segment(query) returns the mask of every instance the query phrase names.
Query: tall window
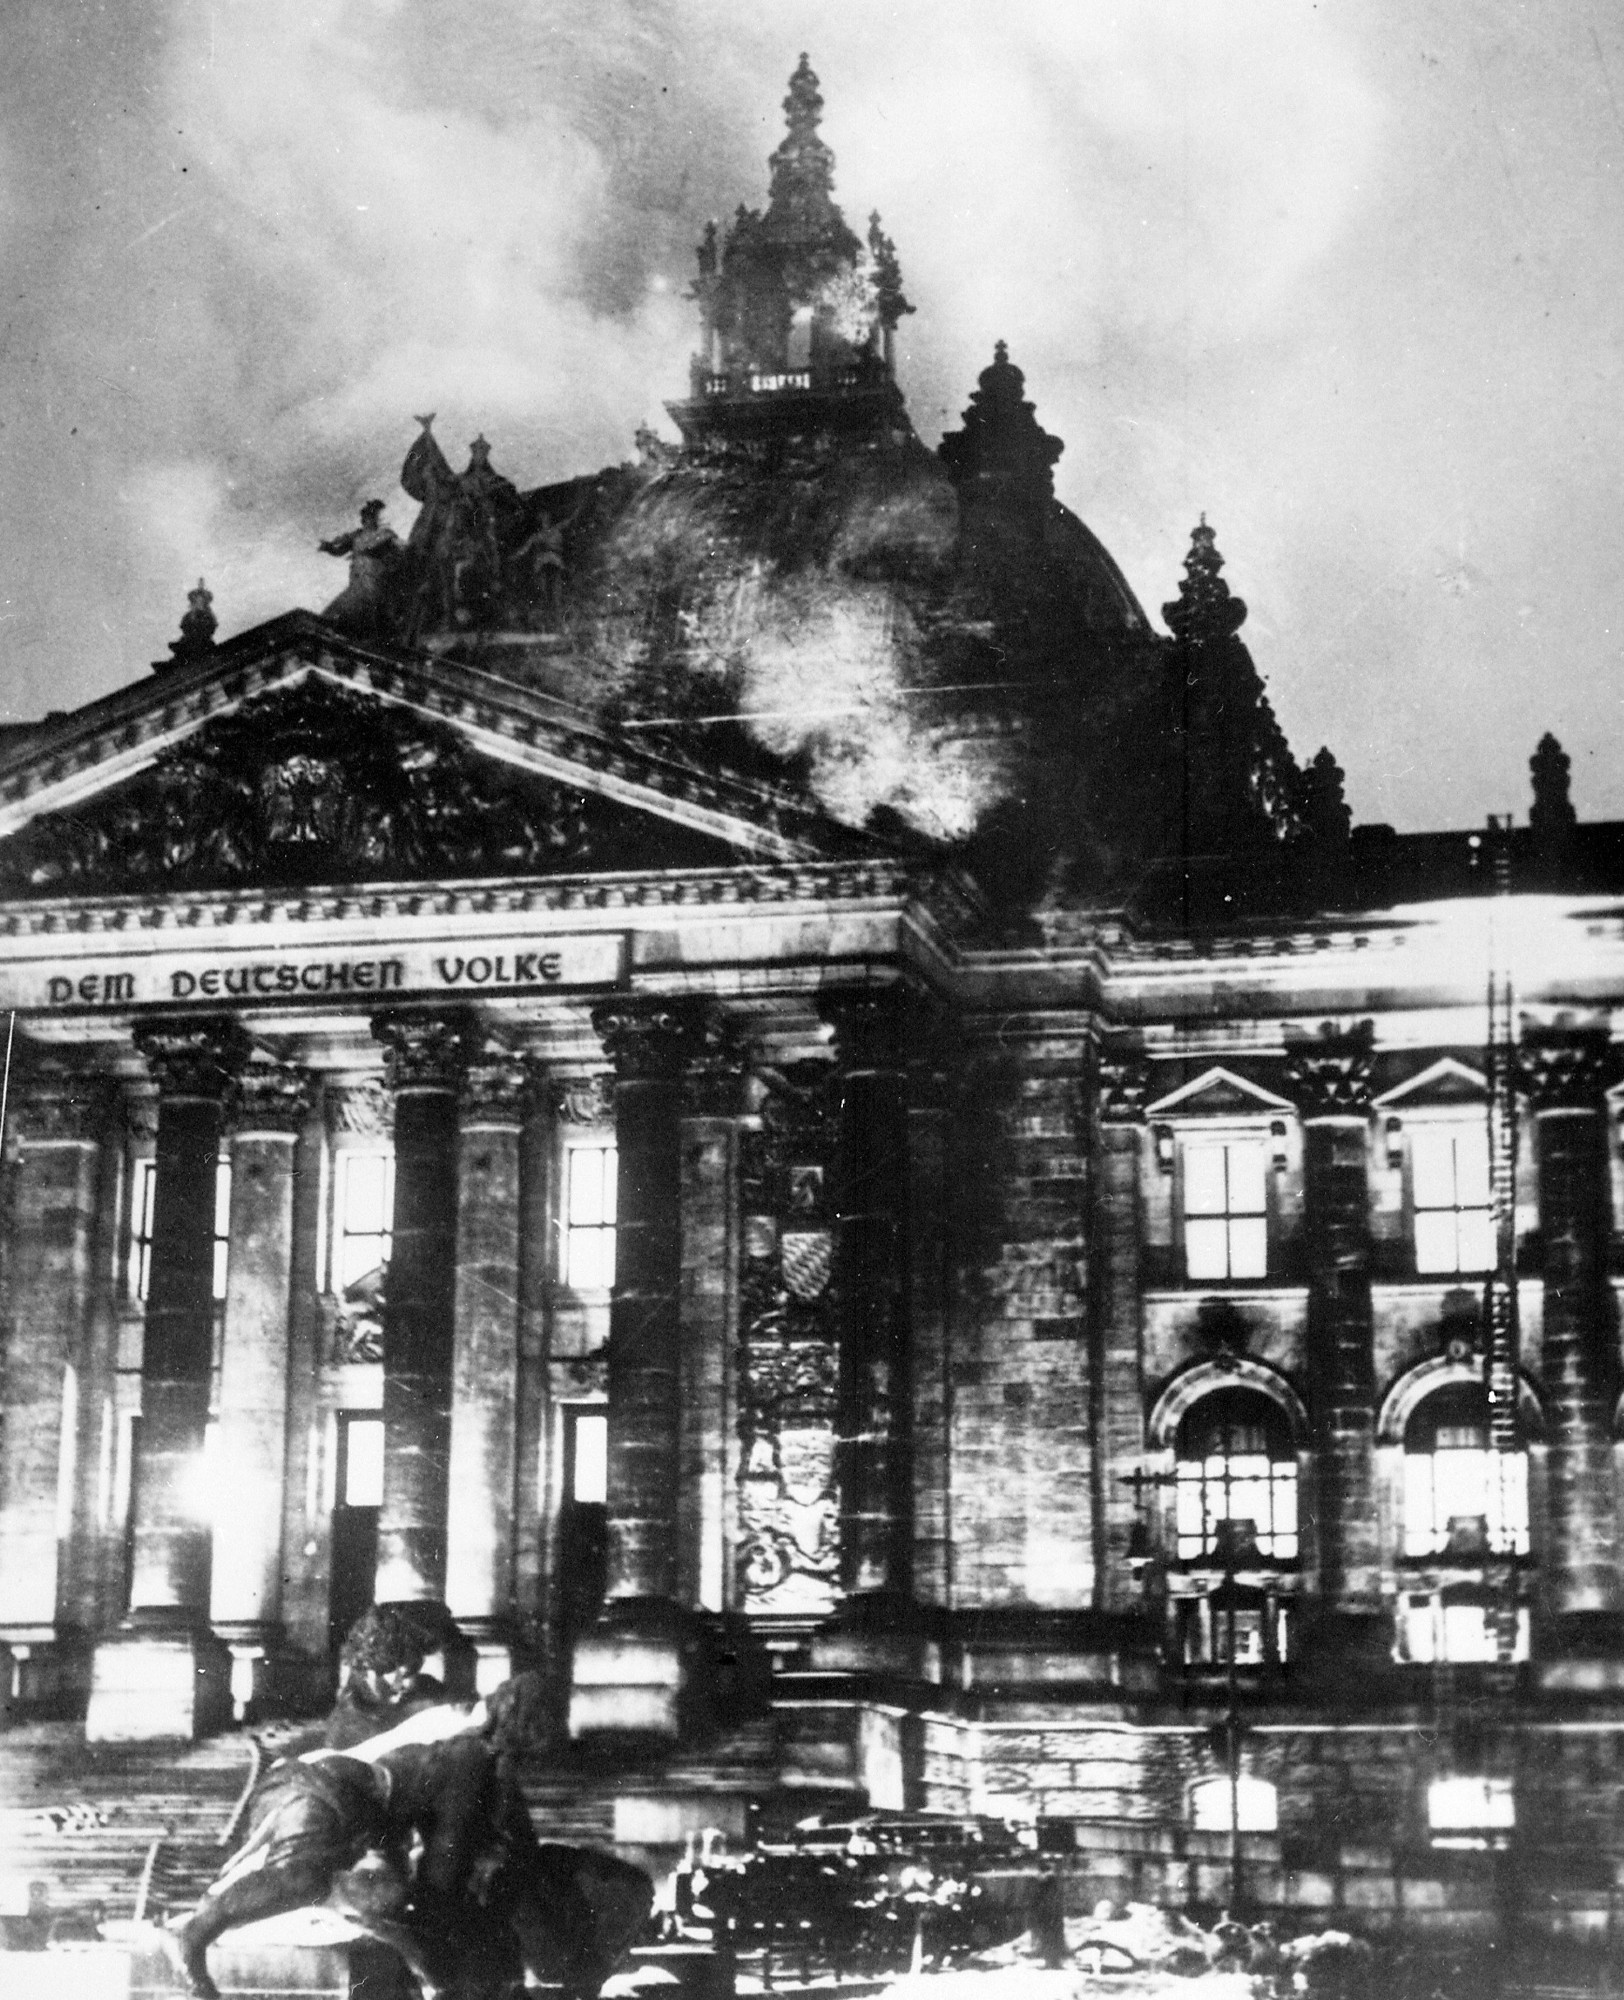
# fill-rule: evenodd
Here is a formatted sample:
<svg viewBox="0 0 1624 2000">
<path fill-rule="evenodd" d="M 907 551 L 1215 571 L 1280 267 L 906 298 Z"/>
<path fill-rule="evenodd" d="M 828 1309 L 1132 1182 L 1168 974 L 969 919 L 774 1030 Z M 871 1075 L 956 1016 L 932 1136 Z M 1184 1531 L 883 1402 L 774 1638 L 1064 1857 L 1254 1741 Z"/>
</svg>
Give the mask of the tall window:
<svg viewBox="0 0 1624 2000">
<path fill-rule="evenodd" d="M 394 1185 L 394 1157 L 390 1150 L 344 1148 L 337 1153 L 335 1163 L 332 1250 L 329 1282 L 331 1291 L 342 1294 L 389 1262 Z"/>
<path fill-rule="evenodd" d="M 1490 1554 L 1525 1553 L 1529 1550 L 1527 1454 L 1500 1455 L 1489 1450 L 1489 1417 L 1486 1393 L 1477 1383 L 1456 1383 L 1433 1392 L 1414 1411 L 1405 1430 L 1404 1550 L 1409 1557 L 1455 1554 L 1464 1562 Z"/>
<path fill-rule="evenodd" d="M 584 1144 L 567 1146 L 564 1156 L 566 1172 L 563 1282 L 577 1290 L 609 1289 L 615 1281 L 616 1190 L 618 1157 L 615 1145 Z"/>
<path fill-rule="evenodd" d="M 1496 1251 L 1490 1184 L 1488 1134 L 1480 1124 L 1414 1126 L 1410 1134 L 1416 1265 L 1419 1273 L 1486 1272 L 1494 1266 Z"/>
<path fill-rule="evenodd" d="M 130 1238 L 130 1287 L 132 1296 L 143 1304 L 149 1295 L 157 1171 L 156 1159 L 147 1156 L 135 1162 L 132 1190 Z M 225 1299 L 229 1246 L 231 1170 L 228 1158 L 220 1160 L 217 1167 L 213 1224 L 213 1260 L 212 1295 L 217 1303 Z"/>
<path fill-rule="evenodd" d="M 1178 1555 L 1183 1562 L 1212 1557 L 1218 1552 L 1221 1522 L 1250 1523 L 1260 1556 L 1267 1560 L 1293 1561 L 1298 1553 L 1298 1486 L 1296 1461 L 1285 1415 L 1271 1399 L 1253 1389 L 1219 1389 L 1192 1408 L 1180 1425 L 1176 1450 L 1176 1515 Z M 1230 1534 L 1245 1539 L 1239 1525 Z"/>
<path fill-rule="evenodd" d="M 1266 1148 L 1260 1141 L 1187 1139 L 1182 1149 L 1184 1234 L 1187 1276 L 1193 1280 L 1263 1278 L 1267 1269 L 1266 1192 Z"/>
</svg>

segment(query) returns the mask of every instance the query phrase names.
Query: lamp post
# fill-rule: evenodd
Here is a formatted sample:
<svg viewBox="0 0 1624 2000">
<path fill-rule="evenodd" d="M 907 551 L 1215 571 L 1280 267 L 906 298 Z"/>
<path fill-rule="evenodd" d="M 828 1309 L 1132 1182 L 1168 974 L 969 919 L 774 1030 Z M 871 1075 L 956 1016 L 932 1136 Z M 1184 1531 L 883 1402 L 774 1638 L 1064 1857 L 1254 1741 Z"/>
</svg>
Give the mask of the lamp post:
<svg viewBox="0 0 1624 2000">
<path fill-rule="evenodd" d="M 1242 1883 L 1243 1859 L 1240 1819 L 1240 1746 L 1243 1733 L 1239 1707 L 1238 1642 L 1236 1607 L 1239 1554 L 1256 1548 L 1256 1526 L 1252 1520 L 1226 1517 L 1214 1523 L 1213 1546 L 1223 1568 L 1222 1600 L 1227 1629 L 1224 1651 L 1225 1683 L 1224 1754 L 1229 1793 L 1229 1822 L 1231 1914 L 1238 1914 L 1243 1904 Z M 1156 1562 L 1156 1553 L 1144 1511 L 1145 1494 L 1153 1489 L 1176 1485 L 1177 1471 L 1151 1472 L 1142 1466 L 1118 1478 L 1135 1493 L 1136 1515 L 1130 1534 L 1126 1559 L 1136 1578 L 1144 1582 Z"/>
</svg>

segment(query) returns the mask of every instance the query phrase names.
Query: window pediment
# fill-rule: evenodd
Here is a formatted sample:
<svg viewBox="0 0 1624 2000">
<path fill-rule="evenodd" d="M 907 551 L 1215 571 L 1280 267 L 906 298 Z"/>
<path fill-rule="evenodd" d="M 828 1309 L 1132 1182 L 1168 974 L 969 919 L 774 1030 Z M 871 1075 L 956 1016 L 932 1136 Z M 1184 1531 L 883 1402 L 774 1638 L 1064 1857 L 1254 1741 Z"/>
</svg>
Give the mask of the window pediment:
<svg viewBox="0 0 1624 2000">
<path fill-rule="evenodd" d="M 1443 1058 L 1413 1077 L 1374 1099 L 1375 1110 L 1398 1114 L 1425 1114 L 1437 1112 L 1466 1111 L 1481 1113 L 1488 1097 L 1487 1077 L 1454 1058 Z"/>
<path fill-rule="evenodd" d="M 1247 1122 L 1276 1119 L 1284 1113 L 1295 1113 L 1293 1102 L 1221 1066 L 1214 1066 L 1193 1080 L 1146 1107 L 1146 1118 L 1166 1122 L 1207 1119 L 1217 1122 Z"/>
</svg>

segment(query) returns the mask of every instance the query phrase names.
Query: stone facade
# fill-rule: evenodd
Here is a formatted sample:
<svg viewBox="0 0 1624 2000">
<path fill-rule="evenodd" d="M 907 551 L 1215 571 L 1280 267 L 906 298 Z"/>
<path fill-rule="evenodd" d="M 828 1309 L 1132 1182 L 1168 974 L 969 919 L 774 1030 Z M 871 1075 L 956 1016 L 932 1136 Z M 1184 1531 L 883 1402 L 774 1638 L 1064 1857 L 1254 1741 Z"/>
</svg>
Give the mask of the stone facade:
<svg viewBox="0 0 1624 2000">
<path fill-rule="evenodd" d="M 1054 451 L 1001 352 L 952 451 L 923 453 L 890 374 L 900 290 L 882 237 L 887 298 L 859 348 L 762 375 L 714 285 L 683 446 L 579 491 L 539 631 L 412 581 L 397 616 L 369 597 L 367 630 L 295 612 L 0 747 L 0 1003 L 13 1021 L 1 1155 L 0 1623 L 15 1710 L 87 1710 L 91 1735 L 194 1734 L 221 1713 L 318 1702 L 344 1625 L 375 1596 L 448 1605 L 490 1683 L 518 1660 L 542 1664 L 575 1736 L 689 1744 L 768 1706 L 780 1780 L 954 1812 L 1022 1810 L 1062 1828 L 1093 1877 L 1172 1900 L 1249 1893 L 1286 1907 L 1471 1908 L 1498 1849 L 1611 1855 L 1624 1710 L 1619 1447 L 1623 945 L 1619 828 L 1569 826 L 1558 860 L 1526 834 L 1420 836 L 1348 828 L 1329 752 L 1300 773 L 1271 719 L 1205 526 L 1159 640 L 1105 555 L 1051 494 Z M 843 818 L 790 761 L 703 729 L 628 726 L 639 681 L 704 690 L 706 598 L 648 613 L 603 710 L 557 699 L 610 658 L 625 539 L 716 499 L 856 492 L 882 461 L 919 522 L 955 521 L 952 561 L 921 546 L 840 587 L 880 590 L 960 669 L 1016 605 L 1029 674 L 1003 706 L 942 707 L 928 740 L 1009 786 L 966 838 L 926 838 L 898 812 Z M 1194 690 L 1166 739 L 1132 737 L 1127 686 Z M 808 71 L 778 177 L 826 177 Z M 1044 695 L 1089 647 L 1099 729 Z M 1143 800 L 1086 805 L 1138 740 Z M 505 562 L 542 502 L 501 482 Z"/>
</svg>

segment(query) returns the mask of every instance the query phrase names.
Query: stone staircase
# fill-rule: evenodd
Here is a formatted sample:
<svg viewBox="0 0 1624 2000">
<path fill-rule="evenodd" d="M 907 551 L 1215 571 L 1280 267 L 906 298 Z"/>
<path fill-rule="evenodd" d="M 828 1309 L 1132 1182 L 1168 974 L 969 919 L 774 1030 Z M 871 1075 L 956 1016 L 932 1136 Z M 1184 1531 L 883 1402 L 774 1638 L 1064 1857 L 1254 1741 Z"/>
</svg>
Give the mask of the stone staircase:
<svg viewBox="0 0 1624 2000">
<path fill-rule="evenodd" d="M 239 1733 L 219 1736 L 194 1746 L 86 1746 L 78 1724 L 46 1722 L 0 1734 L 0 1893 L 8 1925 L 25 1916 L 30 1904 L 54 1917 L 99 1905 L 105 1921 L 130 1922 L 144 1903 L 149 1918 L 194 1900 L 224 1859 L 223 1837 L 255 1765 L 251 1741 Z"/>
<path fill-rule="evenodd" d="M 193 1903 L 224 1862 L 234 1812 L 257 1770 L 319 1742 L 319 1726 L 274 1725 L 261 1731 L 258 1763 L 253 1734 L 234 1730 L 193 1745 L 87 1745 L 77 1723 L 40 1723 L 0 1733 L 0 1912 L 5 1922 L 28 1921 L 29 1894 L 50 1919 L 99 1907 L 104 1924 L 157 1919 Z M 734 1838 L 743 1832 L 748 1807 L 772 1788 L 775 1751 L 771 1722 L 762 1720 L 677 1761 L 613 1765 L 576 1756 L 532 1760 L 521 1773 L 525 1794 L 541 1839 L 623 1852 L 659 1873 L 679 1857 L 689 1831 L 717 1825 Z"/>
</svg>

